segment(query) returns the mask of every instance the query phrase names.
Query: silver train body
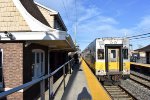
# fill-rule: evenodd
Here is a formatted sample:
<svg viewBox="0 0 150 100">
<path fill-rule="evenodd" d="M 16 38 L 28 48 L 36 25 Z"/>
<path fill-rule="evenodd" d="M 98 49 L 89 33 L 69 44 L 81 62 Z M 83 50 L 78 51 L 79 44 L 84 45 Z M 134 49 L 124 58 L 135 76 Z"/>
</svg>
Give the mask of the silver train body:
<svg viewBox="0 0 150 100">
<path fill-rule="evenodd" d="M 130 74 L 130 66 L 129 49 L 129 40 L 126 38 L 98 38 L 96 39 L 88 45 L 88 47 L 82 52 L 82 56 L 83 58 L 90 67 L 93 70 L 95 74 L 101 81 L 110 80 L 118 81 L 120 78 L 124 77 L 128 77 Z"/>
</svg>

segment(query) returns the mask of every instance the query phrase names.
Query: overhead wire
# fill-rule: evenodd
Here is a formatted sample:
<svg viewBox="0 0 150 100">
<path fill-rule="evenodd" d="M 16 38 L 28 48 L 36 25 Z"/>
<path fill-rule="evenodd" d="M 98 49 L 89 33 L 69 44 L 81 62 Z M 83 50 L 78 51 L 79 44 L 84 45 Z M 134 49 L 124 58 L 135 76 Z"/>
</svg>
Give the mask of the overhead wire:
<svg viewBox="0 0 150 100">
<path fill-rule="evenodd" d="M 64 0 L 62 0 L 63 7 L 65 11 L 66 15 L 66 16 L 69 22 L 69 18 L 67 10 L 65 5 Z"/>
<path fill-rule="evenodd" d="M 76 41 L 77 29 L 77 0 L 75 0 L 75 44 L 76 46 Z"/>
<path fill-rule="evenodd" d="M 138 39 L 149 38 L 150 36 L 145 36 L 147 37 L 142 37 L 136 38 L 132 38 L 129 40 Z"/>
<path fill-rule="evenodd" d="M 149 35 L 150 33 L 146 33 L 144 34 L 136 35 L 128 37 L 126 37 L 130 39 L 131 37 L 131 39 L 137 37 L 141 38 L 139 37 L 142 36 Z"/>
</svg>

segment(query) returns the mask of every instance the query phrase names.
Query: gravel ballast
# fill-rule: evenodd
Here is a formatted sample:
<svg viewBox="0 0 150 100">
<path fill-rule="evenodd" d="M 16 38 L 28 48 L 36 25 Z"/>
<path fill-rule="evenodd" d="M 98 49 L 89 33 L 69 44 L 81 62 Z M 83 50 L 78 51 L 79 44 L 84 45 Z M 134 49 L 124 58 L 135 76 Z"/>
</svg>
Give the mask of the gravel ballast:
<svg viewBox="0 0 150 100">
<path fill-rule="evenodd" d="M 145 87 L 140 85 L 141 84 L 136 83 L 133 81 L 129 79 L 125 80 L 121 80 L 121 86 L 124 88 L 130 93 L 134 96 L 139 100 L 150 100 L 150 90 L 146 88 Z"/>
</svg>

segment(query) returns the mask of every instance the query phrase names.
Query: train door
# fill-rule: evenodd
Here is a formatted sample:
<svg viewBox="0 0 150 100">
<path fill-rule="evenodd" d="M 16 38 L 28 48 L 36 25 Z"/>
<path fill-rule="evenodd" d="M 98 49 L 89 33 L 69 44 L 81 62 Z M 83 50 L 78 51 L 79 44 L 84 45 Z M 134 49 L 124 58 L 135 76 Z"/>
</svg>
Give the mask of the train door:
<svg viewBox="0 0 150 100">
<path fill-rule="evenodd" d="M 119 48 L 108 48 L 108 72 L 119 72 L 119 67 L 120 63 L 119 65 L 120 61 L 119 50 Z"/>
</svg>

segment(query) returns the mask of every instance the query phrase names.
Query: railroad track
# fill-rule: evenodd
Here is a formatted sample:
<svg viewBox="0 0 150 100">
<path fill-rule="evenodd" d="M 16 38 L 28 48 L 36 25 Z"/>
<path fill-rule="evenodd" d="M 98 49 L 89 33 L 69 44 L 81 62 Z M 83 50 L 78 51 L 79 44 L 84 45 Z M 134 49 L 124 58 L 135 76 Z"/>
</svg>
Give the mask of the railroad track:
<svg viewBox="0 0 150 100">
<path fill-rule="evenodd" d="M 135 82 L 149 89 L 150 89 L 150 81 L 149 80 L 142 77 L 134 74 L 130 74 L 130 79 Z"/>
<path fill-rule="evenodd" d="M 113 100 L 136 100 L 136 99 L 133 95 L 128 92 L 123 88 L 120 86 L 104 86 L 104 87 L 108 93 L 109 93 Z"/>
<path fill-rule="evenodd" d="M 141 73 L 133 71 L 130 71 L 130 74 L 136 76 L 141 77 L 139 78 L 145 79 L 149 81 L 150 81 L 150 75 L 146 74 L 148 75 L 145 75 Z"/>
</svg>

